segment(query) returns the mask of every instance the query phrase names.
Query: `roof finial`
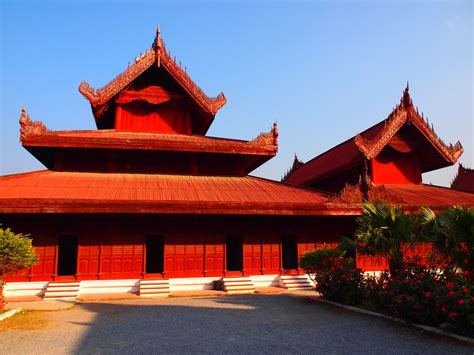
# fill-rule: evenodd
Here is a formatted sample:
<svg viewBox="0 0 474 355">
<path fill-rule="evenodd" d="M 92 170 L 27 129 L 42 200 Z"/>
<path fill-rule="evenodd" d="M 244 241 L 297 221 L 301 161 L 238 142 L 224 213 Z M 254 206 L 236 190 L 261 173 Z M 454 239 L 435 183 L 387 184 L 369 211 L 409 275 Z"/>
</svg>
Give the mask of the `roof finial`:
<svg viewBox="0 0 474 355">
<path fill-rule="evenodd" d="M 162 41 L 160 32 L 160 28 L 159 24 L 158 24 L 156 32 L 155 43 L 154 42 L 155 52 L 155 62 L 157 67 L 160 67 L 161 63 L 161 55 Z"/>
<path fill-rule="evenodd" d="M 407 84 L 406 87 L 403 92 L 403 96 L 401 102 L 401 104 L 405 107 L 411 106 L 412 104 L 412 102 L 409 93 L 409 83 L 407 80 Z"/>
<path fill-rule="evenodd" d="M 160 25 L 158 24 L 156 32 L 155 45 L 156 48 L 160 48 L 161 46 L 161 40 Z"/>
</svg>

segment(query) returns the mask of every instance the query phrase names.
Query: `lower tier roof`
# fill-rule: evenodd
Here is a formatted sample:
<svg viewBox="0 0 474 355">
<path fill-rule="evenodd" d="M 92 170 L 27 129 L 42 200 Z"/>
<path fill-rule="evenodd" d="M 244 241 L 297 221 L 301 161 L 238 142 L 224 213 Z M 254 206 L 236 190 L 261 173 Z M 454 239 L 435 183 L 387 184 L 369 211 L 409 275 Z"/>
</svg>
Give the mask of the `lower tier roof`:
<svg viewBox="0 0 474 355">
<path fill-rule="evenodd" d="M 403 205 L 405 205 L 439 207 L 448 207 L 454 205 L 462 205 L 474 207 L 474 193 L 471 193 L 443 187 L 425 184 L 421 185 L 394 184 L 377 185 L 395 199 L 393 202 Z"/>
<path fill-rule="evenodd" d="M 144 174 L 96 173 L 61 172 L 46 170 L 0 177 L 0 213 L 162 213 L 288 215 L 358 214 L 359 209 L 333 206 L 329 208 L 327 202 L 329 196 L 324 193 L 251 176 L 239 177 L 232 177 Z"/>
<path fill-rule="evenodd" d="M 362 211 L 362 199 L 346 199 L 341 196 L 333 197 L 323 192 L 250 176 L 234 177 L 146 174 L 99 173 L 62 172 L 44 170 L 0 177 L 0 213 L 165 213 L 190 214 L 278 215 L 360 215 Z M 372 185 L 368 198 L 382 199 L 400 205 L 408 211 L 416 212 L 422 206 L 429 206 L 439 211 L 453 205 L 462 205 L 474 207 L 474 193 L 429 185 L 386 185 Z"/>
</svg>

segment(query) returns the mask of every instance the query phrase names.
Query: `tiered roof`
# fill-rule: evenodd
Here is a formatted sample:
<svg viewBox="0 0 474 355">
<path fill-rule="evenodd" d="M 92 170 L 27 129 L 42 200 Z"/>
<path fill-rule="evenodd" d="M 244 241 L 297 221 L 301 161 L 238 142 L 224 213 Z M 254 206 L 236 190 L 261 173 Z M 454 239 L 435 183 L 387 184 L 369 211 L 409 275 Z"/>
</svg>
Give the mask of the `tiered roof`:
<svg viewBox="0 0 474 355">
<path fill-rule="evenodd" d="M 35 172 L 0 177 L 0 213 L 178 213 L 237 214 L 272 215 L 322 215 L 334 213 L 335 209 L 324 204 L 329 199 L 327 194 L 250 176 L 242 177 L 192 176 L 149 174 L 136 174 L 57 172 L 44 170 Z M 360 208 L 350 208 L 343 206 L 335 206 L 340 214 L 357 214 Z"/>
<path fill-rule="evenodd" d="M 386 119 L 316 157 L 306 163 L 286 176 L 285 181 L 296 184 L 308 185 L 315 181 L 320 181 L 355 167 L 363 165 L 365 160 L 375 158 L 386 145 L 393 145 L 396 149 L 404 150 L 411 142 L 394 141 L 394 137 L 404 125 L 410 125 L 416 128 L 417 130 L 437 152 L 439 157 L 435 161 L 429 162 L 422 162 L 422 173 L 454 164 L 463 152 L 463 147 L 459 141 L 454 145 L 444 143 L 435 132 L 433 127 L 415 107 L 409 94 L 409 88 L 407 84 L 400 102 L 389 115 Z"/>
<path fill-rule="evenodd" d="M 262 164 L 275 156 L 278 150 L 278 130 L 276 122 L 269 132 L 259 134 L 256 138 L 250 141 L 210 137 L 197 135 L 170 134 L 138 132 L 119 132 L 113 129 L 105 130 L 84 130 L 54 131 L 50 130 L 40 121 L 32 121 L 24 107 L 20 117 L 20 140 L 23 146 L 48 168 L 54 169 L 54 151 L 72 149 L 116 150 L 119 155 L 124 151 L 143 151 L 159 153 L 164 152 L 176 152 L 184 154 L 197 154 L 205 157 L 214 154 L 226 156 L 228 161 L 235 160 L 236 171 L 240 171 L 239 175 L 247 174 Z"/>
<path fill-rule="evenodd" d="M 374 201 L 383 200 L 395 204 L 401 205 L 406 210 L 417 212 L 422 205 L 430 206 L 433 210 L 443 210 L 454 205 L 462 205 L 470 207 L 474 207 L 474 194 L 471 193 L 443 187 L 426 184 L 419 185 L 413 184 L 389 184 L 377 185 L 370 182 L 365 193 L 360 183 L 357 185 L 351 185 L 347 184 L 343 190 L 338 194 L 330 198 L 331 203 L 358 205 L 362 204 L 364 200 Z"/>
</svg>

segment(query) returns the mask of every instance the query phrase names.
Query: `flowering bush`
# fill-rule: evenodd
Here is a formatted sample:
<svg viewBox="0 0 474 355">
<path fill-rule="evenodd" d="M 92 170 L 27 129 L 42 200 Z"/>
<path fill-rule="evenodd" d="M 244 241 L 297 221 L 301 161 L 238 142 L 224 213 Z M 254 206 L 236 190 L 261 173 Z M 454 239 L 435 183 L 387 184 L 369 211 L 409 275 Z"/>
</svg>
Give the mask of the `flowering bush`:
<svg viewBox="0 0 474 355">
<path fill-rule="evenodd" d="M 443 272 L 414 263 L 409 263 L 405 269 L 399 272 L 396 278 L 390 277 L 389 272 L 384 272 L 378 277 L 371 277 L 366 280 L 366 301 L 368 305 L 376 310 L 417 323 L 439 326 L 443 323 L 453 329 L 468 334 L 474 334 L 474 287 L 465 275 L 457 273 Z"/>
<path fill-rule="evenodd" d="M 433 325 L 439 325 L 442 321 L 442 317 L 434 311 L 436 302 L 433 296 L 438 287 L 440 275 L 435 270 L 418 265 L 414 263 L 409 263 L 404 270 L 399 271 L 397 277 L 391 277 L 387 271 L 381 273 L 379 277 L 370 277 L 367 281 L 367 293 L 366 297 L 368 304 L 375 308 L 376 310 L 415 322 Z"/>
<path fill-rule="evenodd" d="M 353 259 L 349 258 L 334 258 L 330 257 L 327 261 L 323 261 L 323 268 L 315 273 L 316 289 L 321 295 L 324 298 L 333 301 L 345 304 L 356 305 L 361 303 L 363 299 L 365 291 L 365 282 L 362 270 L 355 267 L 355 263 Z"/>
<path fill-rule="evenodd" d="M 474 335 L 474 288 L 468 270 L 463 273 L 444 272 L 440 279 L 438 288 L 430 295 L 435 301 L 435 305 L 434 312 L 438 314 L 442 318 L 444 322 L 449 324 L 451 328 L 463 331 L 468 334 Z"/>
<path fill-rule="evenodd" d="M 351 258 L 343 258 L 344 251 L 326 246 L 304 254 L 300 261 L 300 267 L 306 271 L 316 285 L 316 289 L 323 298 L 337 302 L 354 305 L 359 304 L 362 300 L 365 292 L 363 271 L 355 267 L 355 261 Z"/>
</svg>

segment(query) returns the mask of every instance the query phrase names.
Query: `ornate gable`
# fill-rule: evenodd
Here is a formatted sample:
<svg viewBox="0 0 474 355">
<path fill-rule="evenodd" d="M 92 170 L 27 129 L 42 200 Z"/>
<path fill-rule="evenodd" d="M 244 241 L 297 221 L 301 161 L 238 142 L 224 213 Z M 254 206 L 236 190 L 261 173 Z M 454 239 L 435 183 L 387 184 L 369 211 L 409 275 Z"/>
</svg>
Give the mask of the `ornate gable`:
<svg viewBox="0 0 474 355">
<path fill-rule="evenodd" d="M 209 115 L 214 116 L 226 102 L 225 94 L 221 93 L 215 97 L 209 97 L 203 91 L 189 76 L 186 69 L 182 67 L 181 63 L 176 60 L 167 49 L 164 41 L 161 36 L 159 28 L 158 27 L 155 39 L 151 47 L 144 53 L 136 57 L 134 62 L 123 72 L 102 88 L 96 90 L 84 80 L 79 86 L 79 91 L 91 104 L 96 119 L 99 120 L 109 108 L 112 103 L 112 99 L 123 90 L 148 69 L 154 65 L 159 68 L 164 68 L 176 82 L 199 106 L 203 111 Z"/>
<path fill-rule="evenodd" d="M 411 124 L 417 128 L 420 133 L 424 136 L 441 155 L 446 160 L 452 164 L 454 164 L 463 152 L 463 147 L 459 141 L 453 146 L 452 144 L 446 145 L 435 132 L 433 126 L 430 126 L 427 118 L 425 119 L 423 114 L 419 114 L 418 109 L 414 108 L 412 100 L 409 94 L 409 86 L 407 84 L 399 105 L 397 105 L 384 122 L 384 127 L 374 138 L 369 140 L 358 134 L 354 139 L 357 146 L 367 159 L 371 159 L 377 156 L 382 150 L 395 136 L 406 123 Z"/>
</svg>

